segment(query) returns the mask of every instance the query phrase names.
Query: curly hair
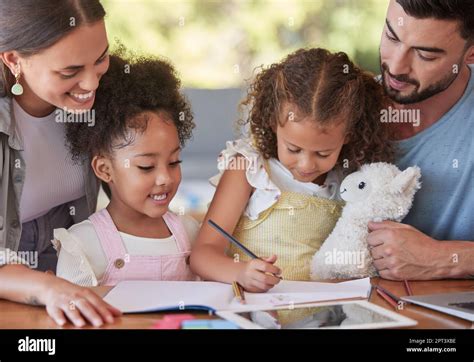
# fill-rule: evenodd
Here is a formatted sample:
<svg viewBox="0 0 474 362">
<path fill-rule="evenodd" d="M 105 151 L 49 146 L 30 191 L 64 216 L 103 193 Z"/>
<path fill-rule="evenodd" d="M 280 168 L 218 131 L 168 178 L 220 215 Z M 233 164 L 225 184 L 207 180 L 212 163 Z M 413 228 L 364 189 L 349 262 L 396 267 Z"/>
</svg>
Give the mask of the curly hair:
<svg viewBox="0 0 474 362">
<path fill-rule="evenodd" d="M 111 55 L 109 70 L 102 76 L 96 95 L 96 100 L 93 107 L 95 114 L 96 121 L 93 127 L 83 123 L 67 123 L 66 128 L 66 136 L 68 147 L 75 161 L 84 161 L 96 155 L 101 154 L 112 156 L 115 148 L 125 146 L 133 141 L 135 134 L 146 130 L 148 118 L 143 116 L 143 112 L 165 112 L 166 118 L 172 120 L 177 129 L 181 147 L 192 135 L 192 131 L 195 126 L 189 103 L 180 92 L 180 81 L 177 76 L 174 67 L 167 61 L 151 56 L 137 56 L 127 52 L 121 45 L 118 50 Z"/>
<path fill-rule="evenodd" d="M 391 103 L 381 87 L 369 72 L 363 71 L 353 63 L 344 52 L 332 53 L 319 47 L 311 49 L 301 49 L 287 56 L 282 62 L 273 64 L 260 72 L 250 86 L 246 97 L 241 103 L 241 108 L 248 110 L 247 115 L 237 122 L 242 126 L 249 125 L 250 136 L 254 145 L 264 158 L 277 158 L 277 142 L 276 129 L 277 125 L 283 126 L 288 119 L 281 114 L 284 103 L 293 105 L 304 118 L 309 117 L 320 126 L 325 127 L 339 123 L 342 118 L 346 123 L 346 131 L 350 141 L 343 146 L 337 163 L 350 171 L 357 169 L 364 163 L 393 161 L 395 150 L 394 146 L 390 141 L 391 135 L 388 127 L 384 126 L 380 120 L 381 111 Z"/>
</svg>

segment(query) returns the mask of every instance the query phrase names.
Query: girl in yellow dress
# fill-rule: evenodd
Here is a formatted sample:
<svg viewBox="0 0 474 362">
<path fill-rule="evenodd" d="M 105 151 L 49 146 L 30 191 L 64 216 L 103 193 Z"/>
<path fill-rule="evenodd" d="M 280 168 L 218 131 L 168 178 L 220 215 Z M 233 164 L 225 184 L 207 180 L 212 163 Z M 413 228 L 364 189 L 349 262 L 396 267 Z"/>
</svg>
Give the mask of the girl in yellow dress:
<svg viewBox="0 0 474 362">
<path fill-rule="evenodd" d="M 261 292 L 272 288 L 280 279 L 309 280 L 309 266 L 311 258 L 334 227 L 343 206 L 339 193 L 339 186 L 345 174 L 353 171 L 364 163 L 391 160 L 393 152 L 387 130 L 380 121 L 380 111 L 388 105 L 382 89 L 372 75 L 356 67 L 344 53 L 331 53 L 323 49 L 301 49 L 288 56 L 281 62 L 270 66 L 257 75 L 242 105 L 248 108 L 246 118 L 239 122 L 248 127 L 246 138 L 229 142 L 218 158 L 219 174 L 210 180 L 217 188 L 191 255 L 191 268 L 204 279 L 229 283 L 237 280 L 247 291 Z M 207 223 L 208 218 L 214 221 L 262 259 L 252 260 L 232 245 Z"/>
</svg>

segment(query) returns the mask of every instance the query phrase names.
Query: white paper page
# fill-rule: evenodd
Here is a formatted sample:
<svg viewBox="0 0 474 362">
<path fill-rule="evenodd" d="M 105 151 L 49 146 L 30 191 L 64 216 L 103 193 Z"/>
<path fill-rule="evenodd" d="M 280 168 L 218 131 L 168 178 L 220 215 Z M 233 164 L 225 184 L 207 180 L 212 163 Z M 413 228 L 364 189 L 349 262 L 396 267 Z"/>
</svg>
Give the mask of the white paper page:
<svg viewBox="0 0 474 362">
<path fill-rule="evenodd" d="M 124 281 L 116 285 L 106 296 L 104 300 L 124 313 L 145 312 L 157 311 L 162 310 L 196 305 L 209 307 L 217 310 L 226 309 L 232 300 L 233 296 L 232 287 L 227 284 L 214 282 L 168 281 Z"/>
<path fill-rule="evenodd" d="M 283 280 L 273 288 L 268 291 L 268 293 L 310 293 L 333 292 L 349 292 L 358 293 L 362 296 L 367 297 L 371 287 L 370 278 L 363 278 L 354 280 L 336 283 L 329 283 L 305 281 L 289 281 Z"/>
<path fill-rule="evenodd" d="M 284 305 L 293 305 L 301 303 L 316 302 L 337 300 L 355 298 L 363 298 L 366 296 L 362 296 L 358 293 L 344 292 L 322 292 L 318 293 L 284 293 L 280 294 L 276 293 L 266 294 L 258 294 L 254 293 L 246 296 L 246 300 L 247 304 L 252 305 L 256 304 L 261 305 L 269 305 L 273 306 Z"/>
<path fill-rule="evenodd" d="M 371 287 L 369 278 L 355 280 L 337 283 L 307 282 L 295 281 L 282 281 L 277 285 L 266 293 L 245 293 L 246 304 L 240 304 L 234 300 L 227 310 L 238 310 L 257 306 L 260 308 L 267 308 L 282 305 L 290 305 L 302 303 L 317 302 L 357 298 L 367 298 Z"/>
</svg>

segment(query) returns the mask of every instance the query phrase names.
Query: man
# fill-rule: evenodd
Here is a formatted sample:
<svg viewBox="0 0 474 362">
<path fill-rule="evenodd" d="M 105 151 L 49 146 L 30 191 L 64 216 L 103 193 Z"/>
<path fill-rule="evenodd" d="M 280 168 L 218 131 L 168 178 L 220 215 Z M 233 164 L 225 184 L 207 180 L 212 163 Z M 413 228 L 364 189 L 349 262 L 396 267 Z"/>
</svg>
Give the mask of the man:
<svg viewBox="0 0 474 362">
<path fill-rule="evenodd" d="M 422 170 L 422 187 L 416 195 L 412 210 L 402 223 L 388 221 L 369 224 L 370 233 L 368 239 L 375 265 L 381 277 L 396 280 L 406 279 L 419 280 L 454 278 L 474 278 L 474 188 L 474 0 L 390 0 L 380 47 L 382 79 L 386 92 L 395 103 L 395 112 L 411 116 L 400 123 L 400 116 L 387 125 L 393 128 L 399 153 L 397 163 L 401 169 L 417 164 Z"/>
</svg>

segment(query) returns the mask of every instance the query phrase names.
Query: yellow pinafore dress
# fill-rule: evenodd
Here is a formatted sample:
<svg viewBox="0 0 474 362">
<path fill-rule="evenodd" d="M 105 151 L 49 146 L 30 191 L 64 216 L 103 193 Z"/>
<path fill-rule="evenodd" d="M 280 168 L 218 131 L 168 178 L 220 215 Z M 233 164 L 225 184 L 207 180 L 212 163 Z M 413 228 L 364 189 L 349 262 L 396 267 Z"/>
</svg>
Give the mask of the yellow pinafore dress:
<svg viewBox="0 0 474 362">
<path fill-rule="evenodd" d="M 275 254 L 278 258 L 275 264 L 282 270 L 282 277 L 286 280 L 293 280 L 306 281 L 310 280 L 310 263 L 313 256 L 331 232 L 340 216 L 344 201 L 332 200 L 300 193 L 282 191 L 278 201 L 269 208 L 259 214 L 258 220 L 251 220 L 246 216 L 241 217 L 232 235 L 258 256 L 267 257 Z M 238 261 L 248 261 L 249 257 L 234 246 L 230 246 L 226 254 Z M 267 172 L 271 169 L 266 165 Z"/>
</svg>

